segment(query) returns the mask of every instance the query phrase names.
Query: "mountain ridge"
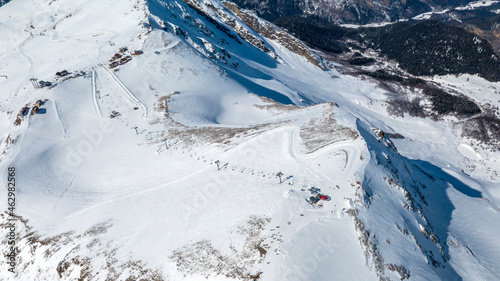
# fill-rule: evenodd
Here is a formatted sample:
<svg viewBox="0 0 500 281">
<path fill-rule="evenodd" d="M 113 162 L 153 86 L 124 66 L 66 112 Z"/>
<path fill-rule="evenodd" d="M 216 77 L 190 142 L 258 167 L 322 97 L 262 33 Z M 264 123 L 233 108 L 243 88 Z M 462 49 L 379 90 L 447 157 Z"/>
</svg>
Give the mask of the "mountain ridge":
<svg viewBox="0 0 500 281">
<path fill-rule="evenodd" d="M 310 0 L 294 1 L 290 3 L 286 1 L 266 0 L 258 0 L 254 1 L 244 0 L 233 0 L 237 5 L 244 8 L 256 11 L 257 15 L 271 21 L 292 16 L 316 16 L 331 23 L 346 23 L 365 24 L 379 22 L 393 22 L 402 19 L 408 19 L 423 13 L 464 5 L 472 2 L 467 0 L 463 1 L 420 1 L 416 0 L 402 1 L 325 1 Z"/>
<path fill-rule="evenodd" d="M 463 94 L 482 111 L 466 117 L 445 115 L 435 119 L 407 114 L 392 116 L 387 108 L 391 98 L 415 98 L 421 93 L 403 83 L 381 82 L 353 72 L 374 71 L 370 66 L 352 66 L 310 47 L 278 27 L 245 10 L 217 0 L 203 1 L 152 0 L 142 1 L 51 1 L 15 0 L 0 9 L 1 34 L 0 67 L 2 94 L 0 101 L 0 170 L 16 169 L 16 194 L 16 272 L 1 271 L 3 280 L 201 280 L 321 280 L 358 278 L 365 280 L 438 279 L 490 280 L 499 276 L 496 238 L 499 200 L 497 162 L 499 153 L 491 143 L 469 140 L 456 130 L 456 125 L 476 118 L 499 103 L 495 91 L 498 84 L 473 75 L 431 77 L 407 83 L 433 83 L 456 96 Z M 1 221 L 2 253 L 7 255 L 9 225 Z M 19 114 L 27 106 L 30 112 L 38 102 L 38 114 Z M 423 100 L 417 104 L 432 112 L 432 107 Z M 10 195 L 4 187 L 0 193 L 5 199 Z M 9 176 L 2 172 L 2 182 L 7 184 Z M 0 200 L 2 209 L 7 209 L 7 200 Z M 41 80 L 52 84 L 42 87 Z"/>
</svg>

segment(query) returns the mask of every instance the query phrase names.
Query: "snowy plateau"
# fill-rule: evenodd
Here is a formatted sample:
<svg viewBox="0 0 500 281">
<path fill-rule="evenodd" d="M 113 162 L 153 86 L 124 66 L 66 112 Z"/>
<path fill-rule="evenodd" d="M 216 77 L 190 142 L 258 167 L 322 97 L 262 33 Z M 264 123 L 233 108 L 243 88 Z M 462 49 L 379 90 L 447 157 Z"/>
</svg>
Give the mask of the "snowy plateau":
<svg viewBox="0 0 500 281">
<path fill-rule="evenodd" d="M 14 0 L 0 7 L 0 223 L 1 246 L 0 280 L 153 280 L 196 281 L 256 280 L 265 281 L 388 280 L 500 280 L 500 156 L 497 139 L 485 144 L 464 136 L 454 116 L 437 119 L 390 115 L 387 110 L 387 89 L 370 79 L 348 74 L 347 67 L 328 59 L 274 25 L 229 2 L 213 0 Z M 500 84 L 472 75 L 426 77 L 427 81 L 451 89 L 474 100 L 480 106 L 500 107 Z"/>
</svg>

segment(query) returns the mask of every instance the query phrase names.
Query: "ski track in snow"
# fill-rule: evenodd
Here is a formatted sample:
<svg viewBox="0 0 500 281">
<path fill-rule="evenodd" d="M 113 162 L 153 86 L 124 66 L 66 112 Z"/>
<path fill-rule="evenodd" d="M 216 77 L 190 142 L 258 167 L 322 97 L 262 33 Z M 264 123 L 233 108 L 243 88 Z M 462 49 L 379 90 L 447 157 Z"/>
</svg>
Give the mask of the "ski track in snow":
<svg viewBox="0 0 500 281">
<path fill-rule="evenodd" d="M 178 39 L 180 40 L 177 40 L 171 43 L 167 46 L 164 48 L 168 50 L 173 48 L 179 44 L 182 40 Z"/>
<path fill-rule="evenodd" d="M 10 99 L 12 98 L 12 94 L 14 93 L 15 97 L 19 92 L 21 88 L 25 85 L 26 80 L 28 80 L 33 76 L 34 68 L 34 63 L 32 57 L 25 53 L 23 49 L 24 44 L 33 37 L 31 37 L 31 36 L 27 38 L 18 46 L 18 53 L 27 60 L 28 60 L 29 66 L 29 70 L 27 75 L 24 81 L 22 81 L 10 95 L 9 98 Z"/>
<path fill-rule="evenodd" d="M 53 100 L 53 104 L 54 112 L 60 125 L 61 125 L 62 134 L 62 138 L 65 138 L 66 134 L 66 131 L 63 123 L 60 117 L 57 105 L 55 100 Z"/>
<path fill-rule="evenodd" d="M 68 218 L 82 214 L 89 210 L 114 202 L 128 198 L 133 198 L 143 194 L 149 193 L 156 190 L 167 187 L 173 184 L 190 178 L 196 175 L 201 174 L 207 170 L 213 168 L 212 166 L 208 166 L 197 171 L 192 173 L 172 180 L 168 182 L 162 183 L 156 186 L 142 190 L 137 192 L 115 197 L 115 198 L 98 203 L 86 208 L 80 210 L 68 216 Z M 61 194 L 61 197 L 69 187 Z M 73 183 L 71 181 L 70 185 Z"/>
<path fill-rule="evenodd" d="M 301 154 L 301 156 L 297 156 L 293 150 L 292 146 L 296 144 L 294 139 L 297 137 L 298 132 L 298 128 L 293 128 L 293 132 L 290 132 L 290 127 L 283 127 L 271 131 L 287 134 L 287 144 L 283 146 L 288 150 L 284 152 L 285 154 L 292 157 L 295 161 L 299 161 L 302 159 L 313 158 L 333 150 L 346 149 L 353 153 L 358 152 L 349 142 L 344 142 L 334 143 L 326 146 L 321 149 L 316 151 L 312 154 Z M 214 169 L 213 165 L 208 165 L 208 166 L 190 174 L 180 177 L 150 188 L 136 192 L 119 196 L 110 200 L 107 200 L 78 211 L 78 212 L 71 214 L 70 217 L 87 212 L 89 210 L 114 202 L 128 198 L 133 198 L 142 194 L 146 194 L 162 188 L 165 188 L 174 184 L 196 176 L 205 172 L 210 169 Z M 249 171 L 245 174 L 254 173 L 259 175 L 263 174 L 270 177 L 276 175 L 275 171 L 270 171 L 260 170 L 245 166 L 226 163 L 224 163 L 220 171 L 226 170 L 229 173 L 235 173 L 239 174 L 243 171 Z M 351 157 L 347 165 L 350 169 L 345 169 L 345 172 L 352 172 L 355 166 L 352 162 L 355 157 Z M 234 150 L 238 150 L 240 146 L 248 142 L 248 141 L 228 150 L 223 154 L 229 154 Z M 298 178 L 296 184 L 305 184 L 308 182 Z M 283 174 L 284 179 L 283 183 L 287 182 L 287 177 L 292 175 Z M 215 159 L 209 158 L 204 160 L 214 163 Z M 306 167 L 312 176 L 315 172 Z M 70 184 L 61 195 L 62 196 L 72 184 L 71 182 Z M 224 158 L 222 154 L 220 158 Z"/>
<path fill-rule="evenodd" d="M 283 147 L 285 151 L 288 155 L 290 157 L 295 161 L 298 162 L 303 162 L 301 158 L 298 157 L 294 149 L 295 141 L 296 140 L 298 140 L 299 136 L 298 136 L 300 128 L 295 128 L 291 131 L 287 131 L 287 137 L 285 137 L 285 142 Z M 305 169 L 310 175 L 314 175 L 318 177 L 307 165 L 303 165 Z M 328 178 L 327 176 L 328 180 L 330 180 L 329 176 Z"/>
<path fill-rule="evenodd" d="M 122 89 L 132 101 L 134 103 L 143 109 L 143 117 L 147 119 L 148 115 L 147 107 L 131 92 L 115 74 L 104 66 L 102 66 L 110 75 Z"/>
<path fill-rule="evenodd" d="M 344 149 L 348 160 L 345 164 L 344 169 L 343 169 L 345 173 L 353 173 L 354 167 L 353 160 L 360 157 L 360 152 L 356 149 L 355 149 L 351 143 L 353 141 L 344 141 L 332 143 L 325 146 L 311 153 L 301 154 L 300 155 L 295 152 L 295 147 L 299 146 L 298 142 L 300 141 L 299 133 L 299 129 L 297 128 L 289 132 L 288 131 L 288 136 L 285 140 L 284 149 L 286 149 L 290 157 L 297 161 L 303 162 L 317 157 L 330 151 L 335 151 L 339 150 Z M 313 171 L 306 165 L 304 165 L 305 169 L 312 175 L 314 174 L 318 174 L 324 177 L 327 181 L 331 181 L 331 178 L 323 172 L 319 170 L 317 171 Z"/>
<path fill-rule="evenodd" d="M 30 120 L 30 113 L 28 113 L 28 114 L 25 118 L 21 124 L 21 126 L 18 131 L 11 132 L 11 137 L 13 132 L 18 132 L 19 134 L 19 140 L 17 140 L 14 146 L 14 152 L 9 154 L 6 155 L 8 155 L 6 161 L 10 164 L 6 165 L 9 167 L 13 165 L 12 164 L 16 159 L 21 151 L 24 143 L 25 135 L 23 132 L 24 131 L 28 128 L 29 128 Z M 3 179 L 5 174 L 2 174 Z M 5 179 L 4 182 L 8 182 Z M 12 147 L 11 150 L 13 150 Z"/>
<path fill-rule="evenodd" d="M 91 80 L 93 95 L 93 102 L 94 108 L 99 118 L 102 118 L 102 114 L 101 112 L 98 104 L 96 84 L 96 72 L 94 68 L 92 71 L 92 76 Z"/>
</svg>

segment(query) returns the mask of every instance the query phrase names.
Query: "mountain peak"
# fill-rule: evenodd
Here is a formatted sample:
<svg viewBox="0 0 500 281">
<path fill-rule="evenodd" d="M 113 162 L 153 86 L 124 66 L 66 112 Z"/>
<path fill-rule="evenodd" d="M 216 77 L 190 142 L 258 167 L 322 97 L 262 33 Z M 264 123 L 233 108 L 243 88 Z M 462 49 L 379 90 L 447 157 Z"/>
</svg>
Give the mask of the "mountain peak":
<svg viewBox="0 0 500 281">
<path fill-rule="evenodd" d="M 499 106 L 497 85 L 476 75 L 417 77 L 403 71 L 394 62 L 376 57 L 371 49 L 357 50 L 353 40 L 344 55 L 315 50 L 277 26 L 230 2 L 185 0 L 107 1 L 17 0 L 0 7 L 0 89 L 0 168 L 5 188 L 0 189 L 1 224 L 2 252 L 9 259 L 0 275 L 1 280 L 284 280 L 408 280 L 494 280 L 499 276 L 497 227 L 499 199 L 495 108 Z M 347 64 L 347 58 L 372 58 L 371 64 Z"/>
</svg>

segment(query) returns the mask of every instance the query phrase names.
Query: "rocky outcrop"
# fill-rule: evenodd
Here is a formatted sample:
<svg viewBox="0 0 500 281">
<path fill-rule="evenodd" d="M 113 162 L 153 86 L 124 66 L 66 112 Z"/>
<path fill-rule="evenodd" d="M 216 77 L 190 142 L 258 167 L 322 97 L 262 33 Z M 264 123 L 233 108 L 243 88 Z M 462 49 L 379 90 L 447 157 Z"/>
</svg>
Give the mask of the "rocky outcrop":
<svg viewBox="0 0 500 281">
<path fill-rule="evenodd" d="M 310 49 L 299 40 L 295 38 L 271 24 L 260 19 L 254 14 L 248 11 L 240 9 L 237 5 L 231 2 L 224 1 L 222 3 L 241 19 L 244 23 L 264 37 L 271 39 L 279 43 L 291 51 L 304 57 L 310 62 L 323 69 L 324 68 Z M 239 35 L 247 41 L 247 35 L 243 33 Z"/>
</svg>

